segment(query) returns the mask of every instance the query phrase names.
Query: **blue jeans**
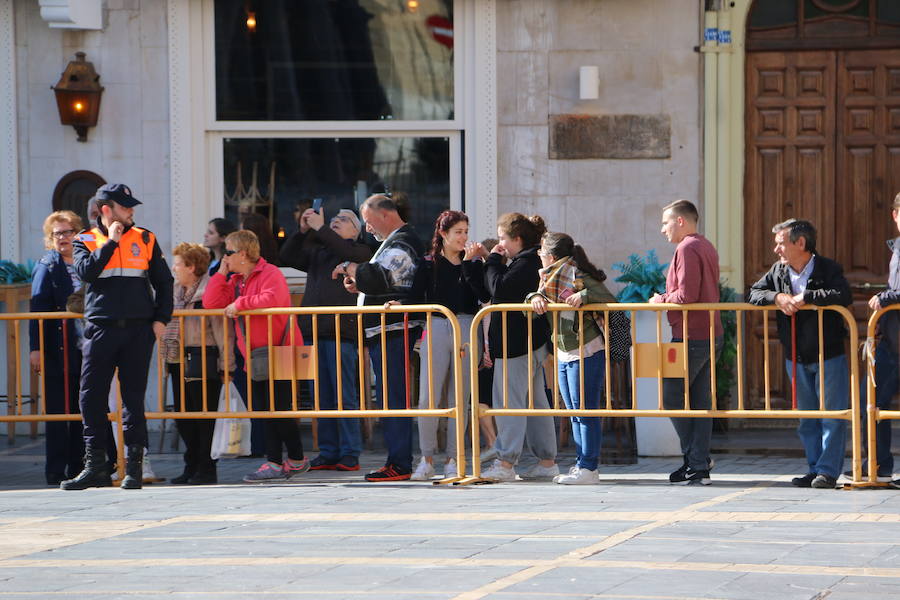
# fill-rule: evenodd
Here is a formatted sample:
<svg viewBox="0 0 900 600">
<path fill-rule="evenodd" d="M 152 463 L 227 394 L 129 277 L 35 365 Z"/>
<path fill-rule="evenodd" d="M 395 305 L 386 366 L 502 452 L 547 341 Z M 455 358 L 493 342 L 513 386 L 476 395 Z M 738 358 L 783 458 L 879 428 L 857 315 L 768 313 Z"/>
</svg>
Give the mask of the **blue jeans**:
<svg viewBox="0 0 900 600">
<path fill-rule="evenodd" d="M 841 475 L 845 456 L 847 421 L 838 419 L 808 419 L 801 419 L 797 431 L 804 448 L 808 463 L 808 472 L 827 475 L 836 478 Z M 825 397 L 825 410 L 847 409 L 849 405 L 849 380 L 847 359 L 844 354 L 824 361 Z M 819 410 L 819 362 L 806 364 L 797 363 L 797 404 L 799 410 Z M 788 377 L 791 378 L 792 366 L 791 360 L 785 360 Z"/>
<path fill-rule="evenodd" d="M 580 381 L 581 361 L 558 362 L 558 376 L 560 392 L 567 409 L 599 409 L 605 381 L 605 351 L 600 351 L 584 359 L 584 388 L 587 399 L 580 398 L 581 385 Z M 602 437 L 601 418 L 594 417 L 570 416 L 573 436 L 577 449 L 577 467 L 594 471 L 598 468 Z"/>
<path fill-rule="evenodd" d="M 875 380 L 876 384 L 875 397 L 876 406 L 880 409 L 885 410 L 890 409 L 894 395 L 900 390 L 900 356 L 886 340 L 882 339 L 876 347 L 875 360 Z M 891 475 L 894 467 L 894 461 L 891 451 L 892 436 L 890 420 L 883 420 L 876 423 L 876 444 L 877 474 L 882 475 Z M 862 379 L 860 398 L 862 405 L 862 417 L 865 428 L 866 418 L 866 380 Z"/>
<path fill-rule="evenodd" d="M 405 356 L 403 333 L 391 335 L 387 337 L 385 350 L 388 394 L 387 405 L 389 409 L 405 409 L 416 405 L 415 401 L 406 395 L 406 385 L 407 367 L 411 362 L 411 356 L 418 329 L 412 329 L 407 334 L 409 355 Z M 401 470 L 412 471 L 413 421 L 412 417 L 382 417 L 381 421 L 385 445 L 389 451 L 385 464 L 391 464 Z M 375 385 L 377 408 L 384 407 L 383 390 L 382 360 L 380 336 L 369 339 L 368 347 L 372 364 Z M 410 373 L 410 386 L 412 386 L 412 374 Z"/>
<path fill-rule="evenodd" d="M 362 447 L 359 418 L 321 418 L 317 420 L 318 439 L 320 454 L 327 461 L 334 462 L 345 456 L 359 457 Z M 318 340 L 318 359 L 319 405 L 322 410 L 332 410 L 337 408 L 337 343 L 333 340 Z M 358 359 L 356 346 L 352 343 L 341 341 L 340 345 L 342 396 L 342 410 L 359 410 Z"/>
</svg>

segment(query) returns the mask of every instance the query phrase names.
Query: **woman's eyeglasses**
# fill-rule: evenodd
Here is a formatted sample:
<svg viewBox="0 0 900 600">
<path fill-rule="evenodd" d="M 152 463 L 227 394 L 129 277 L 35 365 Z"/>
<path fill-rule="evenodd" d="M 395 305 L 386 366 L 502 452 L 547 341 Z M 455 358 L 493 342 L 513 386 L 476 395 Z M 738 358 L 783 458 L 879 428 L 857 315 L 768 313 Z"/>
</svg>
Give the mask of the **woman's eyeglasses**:
<svg viewBox="0 0 900 600">
<path fill-rule="evenodd" d="M 50 234 L 53 238 L 58 239 L 68 238 L 74 235 L 77 232 L 73 229 L 69 229 L 65 230 L 59 231 L 54 231 Z"/>
<path fill-rule="evenodd" d="M 229 257 L 237 253 L 238 251 L 239 250 L 227 249 L 223 251 L 224 256 L 229 256 Z"/>
</svg>

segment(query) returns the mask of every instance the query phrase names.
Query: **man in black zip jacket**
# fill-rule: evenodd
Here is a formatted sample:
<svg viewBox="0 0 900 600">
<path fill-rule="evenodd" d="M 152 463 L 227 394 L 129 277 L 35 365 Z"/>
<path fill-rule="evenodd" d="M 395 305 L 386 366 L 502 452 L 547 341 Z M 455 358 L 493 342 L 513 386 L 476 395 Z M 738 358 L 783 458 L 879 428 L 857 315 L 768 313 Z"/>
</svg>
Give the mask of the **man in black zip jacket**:
<svg viewBox="0 0 900 600">
<path fill-rule="evenodd" d="M 140 489 L 142 482 L 143 451 L 147 444 L 147 429 L 144 414 L 144 399 L 151 355 L 155 341 L 163 334 L 173 312 L 173 277 L 153 233 L 133 224 L 134 207 L 140 203 L 125 184 L 106 184 L 97 190 L 95 197 L 100 214 L 96 228 L 81 232 L 73 243 L 75 271 L 85 286 L 85 318 L 83 354 L 80 388 L 80 406 L 83 418 L 86 453 L 84 470 L 75 478 L 61 482 L 61 489 L 74 490 L 111 485 L 109 472 L 105 463 L 108 400 L 110 386 L 114 371 L 118 369 L 123 404 L 124 440 L 126 447 L 126 472 L 121 485 L 122 489 Z"/>
<path fill-rule="evenodd" d="M 357 262 L 367 261 L 372 255 L 371 248 L 358 240 L 361 229 L 360 221 L 352 210 L 342 208 L 326 226 L 323 213 L 308 208 L 298 219 L 299 230 L 285 244 L 280 253 L 282 263 L 308 273 L 301 307 L 330 306 L 356 306 L 356 296 L 348 292 L 341 281 L 332 278 L 333 270 L 344 261 Z M 337 335 L 334 317 L 323 315 L 317 319 L 318 340 L 313 340 L 312 319 L 307 316 L 299 319 L 302 333 L 307 345 L 316 342 L 318 350 L 318 377 L 320 406 L 324 411 L 338 408 L 337 377 L 341 376 L 342 390 L 341 406 L 343 410 L 359 410 L 358 384 L 357 315 L 344 315 L 340 317 L 340 340 Z M 311 470 L 330 470 L 355 471 L 359 469 L 358 458 L 362 448 L 359 420 L 355 418 L 317 419 L 319 455 L 310 462 Z M 336 372 L 338 352 L 341 358 L 340 373 Z"/>
<path fill-rule="evenodd" d="M 406 223 L 407 206 L 399 198 L 376 194 L 366 199 L 360 210 L 368 230 L 382 243 L 368 263 L 344 262 L 333 271 L 333 277 L 343 275 L 345 288 L 352 293 L 359 293 L 356 304 L 381 306 L 392 300 L 408 303 L 418 263 L 424 251 L 423 246 L 410 225 Z M 382 331 L 380 314 L 364 315 L 365 334 L 373 369 L 378 407 L 383 406 L 382 364 L 386 364 L 388 395 L 387 404 L 389 409 L 404 409 L 414 405 L 413 399 L 407 397 L 406 379 L 413 376 L 407 372 L 420 323 L 414 320 L 404 324 L 403 312 L 387 313 L 385 326 Z M 407 417 L 385 417 L 381 421 L 388 454 L 385 466 L 366 475 L 366 481 L 389 481 L 408 480 L 412 472 L 412 419 Z M 386 351 L 382 357 L 381 336 L 385 338 Z"/>
<path fill-rule="evenodd" d="M 777 305 L 781 311 L 777 316 L 779 338 L 784 348 L 788 376 L 792 378 L 792 319 L 796 319 L 796 343 L 797 357 L 796 374 L 797 402 L 799 410 L 818 410 L 820 403 L 819 395 L 824 394 L 825 410 L 841 410 L 849 407 L 849 379 L 845 343 L 847 332 L 843 317 L 834 311 L 825 311 L 823 317 L 824 390 L 817 391 L 819 380 L 819 333 L 817 312 L 799 310 L 806 305 L 826 306 L 831 305 L 849 306 L 852 301 L 851 291 L 839 263 L 815 253 L 816 231 L 809 221 L 790 219 L 773 227 L 775 235 L 775 252 L 781 259 L 772 266 L 768 273 L 751 287 L 749 302 L 756 305 Z M 800 419 L 798 434 L 804 446 L 808 464 L 808 474 L 792 479 L 794 486 L 833 489 L 842 471 L 845 453 L 847 421 L 837 419 Z"/>
</svg>

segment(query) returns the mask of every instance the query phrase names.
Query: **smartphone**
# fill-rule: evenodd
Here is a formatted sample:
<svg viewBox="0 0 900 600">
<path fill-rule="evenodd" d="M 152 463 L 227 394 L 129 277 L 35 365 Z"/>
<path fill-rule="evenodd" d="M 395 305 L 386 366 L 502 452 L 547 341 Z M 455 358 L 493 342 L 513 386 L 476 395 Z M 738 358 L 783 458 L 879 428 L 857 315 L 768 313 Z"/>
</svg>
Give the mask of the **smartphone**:
<svg viewBox="0 0 900 600">
<path fill-rule="evenodd" d="M 317 213 L 321 213 L 321 209 L 323 201 L 322 198 L 314 198 L 312 206 L 312 210 Z"/>
</svg>

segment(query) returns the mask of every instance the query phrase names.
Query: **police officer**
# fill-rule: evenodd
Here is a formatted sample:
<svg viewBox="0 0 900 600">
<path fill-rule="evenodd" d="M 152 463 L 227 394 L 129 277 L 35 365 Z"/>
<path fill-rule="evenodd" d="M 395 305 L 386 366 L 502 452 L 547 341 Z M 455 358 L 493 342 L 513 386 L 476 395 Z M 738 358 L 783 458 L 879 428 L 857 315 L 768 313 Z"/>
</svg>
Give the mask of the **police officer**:
<svg viewBox="0 0 900 600">
<path fill-rule="evenodd" d="M 60 489 L 75 490 L 112 485 L 105 459 L 108 392 L 114 372 L 118 368 L 122 399 L 126 456 L 125 476 L 120 487 L 124 489 L 141 489 L 143 451 L 147 444 L 147 431 L 144 413 L 144 397 L 154 341 L 162 335 L 173 311 L 173 278 L 153 233 L 133 225 L 134 206 L 141 204 L 125 184 L 106 184 L 99 188 L 94 197 L 100 212 L 95 228 L 80 232 L 74 243 L 75 269 L 86 287 L 84 340 L 80 398 L 86 452 L 84 469 L 76 478 L 61 482 Z"/>
</svg>

